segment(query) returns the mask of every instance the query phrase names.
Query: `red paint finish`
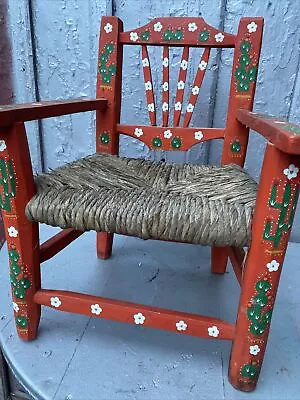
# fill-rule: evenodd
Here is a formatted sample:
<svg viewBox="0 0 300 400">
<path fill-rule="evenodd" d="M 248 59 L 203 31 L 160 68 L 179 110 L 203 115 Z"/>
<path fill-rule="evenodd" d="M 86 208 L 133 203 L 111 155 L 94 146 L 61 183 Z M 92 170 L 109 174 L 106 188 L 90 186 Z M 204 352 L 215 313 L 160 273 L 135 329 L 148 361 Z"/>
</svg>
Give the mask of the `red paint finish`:
<svg viewBox="0 0 300 400">
<path fill-rule="evenodd" d="M 182 107 L 184 95 L 184 91 L 186 80 L 187 73 L 188 69 L 189 51 L 189 47 L 185 46 L 183 50 L 182 55 L 178 78 L 176 95 L 175 100 L 174 112 L 173 123 L 174 127 L 178 127 L 180 122 L 180 119 L 182 111 Z"/>
<path fill-rule="evenodd" d="M 211 250 L 211 272 L 214 273 L 220 274 L 224 274 L 226 271 L 227 264 L 229 251 L 227 247 L 212 247 Z"/>
<path fill-rule="evenodd" d="M 150 61 L 147 48 L 144 44 L 142 47 L 142 59 L 143 69 L 145 88 L 149 117 L 151 125 L 156 125 L 156 118 L 155 103 L 153 89 L 153 84 L 152 80 L 151 71 Z"/>
<path fill-rule="evenodd" d="M 26 219 L 24 210 L 26 205 L 36 192 L 33 176 L 28 146 L 25 129 L 23 123 L 18 123 L 8 128 L 2 128 L 0 131 L 0 140 L 4 140 L 6 147 L 5 151 L 1 151 L 1 159 L 4 159 L 6 163 L 11 162 L 12 168 L 7 177 L 15 175 L 15 196 L 10 198 L 10 211 L 2 210 L 2 214 L 3 218 L 8 250 L 13 252 L 14 256 L 10 258 L 10 272 L 14 279 L 15 286 L 12 284 L 12 296 L 14 304 L 17 331 L 21 339 L 26 340 L 35 339 L 40 317 L 40 306 L 34 303 L 32 299 L 34 294 L 40 287 L 39 241 L 38 224 L 30 222 Z M 10 183 L 10 192 L 14 189 Z M 2 198 L 6 195 L 1 191 Z M 22 298 L 18 297 L 23 292 Z"/>
<path fill-rule="evenodd" d="M 167 105 L 167 107 L 165 111 L 162 104 L 162 124 L 165 128 L 168 124 L 169 114 L 169 47 L 164 45 L 163 50 L 163 70 L 162 74 L 163 78 L 162 87 L 162 103 Z"/>
<path fill-rule="evenodd" d="M 278 246 L 274 239 L 277 231 L 283 227 L 279 224 L 280 214 L 286 211 L 285 224 L 291 218 L 290 223 L 292 224 L 292 215 L 295 210 L 296 192 L 299 188 L 299 173 L 295 176 L 287 175 L 287 168 L 293 164 L 300 166 L 300 157 L 285 154 L 269 143 L 266 150 L 261 176 L 253 221 L 252 233 L 254 232 L 245 264 L 236 330 L 236 335 L 232 348 L 229 375 L 230 381 L 235 388 L 245 391 L 250 391 L 255 388 L 262 364 L 268 337 L 272 309 L 274 304 L 285 254 L 291 229 L 291 224 L 288 230 L 283 231 Z M 287 185 L 291 186 L 290 199 L 286 207 L 281 207 Z M 265 236 L 266 228 L 271 221 L 271 231 L 267 239 Z M 258 354 L 252 354 L 254 349 L 249 346 L 258 346 L 259 350 Z M 257 318 L 255 322 L 249 312 L 256 311 Z M 274 192 L 273 186 L 276 185 L 276 205 L 273 200 Z M 254 330 L 256 322 L 258 322 L 258 331 Z"/>
<path fill-rule="evenodd" d="M 146 144 L 151 149 L 158 149 L 153 144 L 153 139 L 157 138 L 161 139 L 161 145 L 158 150 L 188 150 L 195 144 L 209 140 L 216 139 L 220 139 L 224 138 L 224 129 L 214 128 L 197 128 L 199 127 L 191 128 L 155 127 L 140 125 L 121 125 L 117 124 L 117 130 L 119 133 L 134 137 L 134 138 L 139 140 Z M 181 144 L 180 148 L 176 148 L 172 147 L 172 139 L 175 137 L 181 137 Z"/>
<path fill-rule="evenodd" d="M 130 323 L 135 323 L 142 326 L 168 330 L 194 336 L 232 340 L 234 336 L 234 325 L 219 319 L 159 308 L 121 301 L 65 291 L 53 290 L 39 290 L 34 297 L 34 301 L 38 304 L 49 306 L 61 311 L 83 314 L 90 316 L 97 316 L 101 318 Z M 91 311 L 98 309 L 98 314 Z M 138 319 L 138 313 L 143 315 Z"/>
</svg>

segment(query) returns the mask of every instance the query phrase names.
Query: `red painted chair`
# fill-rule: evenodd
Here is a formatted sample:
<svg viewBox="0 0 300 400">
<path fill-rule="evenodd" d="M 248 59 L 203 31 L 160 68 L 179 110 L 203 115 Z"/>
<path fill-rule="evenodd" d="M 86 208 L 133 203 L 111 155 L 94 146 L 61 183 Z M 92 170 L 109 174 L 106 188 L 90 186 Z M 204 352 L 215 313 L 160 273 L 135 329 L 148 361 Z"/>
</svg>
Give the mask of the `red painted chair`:
<svg viewBox="0 0 300 400">
<path fill-rule="evenodd" d="M 59 310 L 80 313 L 203 337 L 232 340 L 233 344 L 229 369 L 229 380 L 239 390 L 249 391 L 255 389 L 263 360 L 277 288 L 298 198 L 299 180 L 300 128 L 287 122 L 251 112 L 253 103 L 263 27 L 263 18 L 241 18 L 237 35 L 221 32 L 206 24 L 202 18 L 159 18 L 140 28 L 124 33 L 122 23 L 117 17 L 103 17 L 101 27 L 97 89 L 97 99 L 47 102 L 0 107 L 0 134 L 1 204 L 9 253 L 13 303 L 18 334 L 24 341 L 36 338 L 42 304 Z M 118 154 L 120 133 L 137 138 L 153 149 L 170 150 L 187 150 L 197 143 L 213 139 L 224 139 L 221 171 L 238 171 L 246 177 L 246 172 L 229 164 L 243 166 L 247 148 L 249 127 L 263 135 L 268 141 L 252 219 L 252 232 L 246 256 L 242 245 L 212 245 L 212 272 L 224 274 L 229 257 L 242 289 L 236 324 L 207 317 L 64 291 L 42 289 L 40 282 L 40 264 L 56 254 L 83 233 L 64 216 L 68 227 L 43 244 L 39 243 L 38 222 L 48 221 L 47 217 L 33 217 L 30 222 L 24 213 L 36 198 L 41 204 L 45 189 L 35 186 L 24 125 L 26 121 L 92 110 L 96 110 L 97 153 Z M 188 127 L 206 69 L 210 51 L 214 47 L 234 48 L 234 55 L 227 122 L 224 129 Z M 120 124 L 122 49 L 125 45 L 140 45 L 148 108 L 151 126 Z M 156 126 L 156 112 L 147 45 L 159 45 L 163 47 L 162 64 L 163 85 L 162 98 L 162 126 Z M 174 111 L 173 124 L 169 127 L 169 46 L 183 47 Z M 204 49 L 195 78 L 185 114 L 182 106 L 190 46 Z M 103 232 L 97 232 L 97 250 L 100 258 L 108 258 L 111 253 L 114 229 Z M 165 239 L 164 234 L 152 234 L 148 237 Z M 172 225 L 166 225 L 164 231 L 171 231 Z M 183 115 L 183 126 L 178 126 Z M 109 156 L 98 155 L 99 160 Z M 214 174 L 210 183 L 214 187 Z M 54 190 L 50 184 L 47 191 Z"/>
</svg>

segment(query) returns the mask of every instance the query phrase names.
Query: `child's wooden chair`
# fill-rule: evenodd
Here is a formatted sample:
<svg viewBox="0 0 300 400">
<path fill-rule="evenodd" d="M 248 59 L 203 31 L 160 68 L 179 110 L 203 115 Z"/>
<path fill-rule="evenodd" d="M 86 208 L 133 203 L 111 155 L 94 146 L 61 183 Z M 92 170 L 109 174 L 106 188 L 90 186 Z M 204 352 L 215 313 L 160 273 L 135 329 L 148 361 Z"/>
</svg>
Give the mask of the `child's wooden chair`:
<svg viewBox="0 0 300 400">
<path fill-rule="evenodd" d="M 297 202 L 299 181 L 300 127 L 272 117 L 262 116 L 252 112 L 263 25 L 263 18 L 241 18 L 237 35 L 228 34 L 210 26 L 201 18 L 158 18 L 143 27 L 124 33 L 122 23 L 117 17 L 102 17 L 101 28 L 97 88 L 97 99 L 47 102 L 0 107 L 0 133 L 1 203 L 8 247 L 13 301 L 17 331 L 21 339 L 28 340 L 36 338 L 42 305 L 65 311 L 90 315 L 208 338 L 227 339 L 233 342 L 229 371 L 230 382 L 237 389 L 249 391 L 255 388 L 263 360 L 277 288 Z M 97 255 L 104 259 L 110 257 L 114 233 L 157 239 L 208 245 L 212 246 L 212 272 L 224 274 L 229 257 L 241 288 L 241 294 L 236 324 L 214 318 L 157 308 L 110 299 L 63 291 L 42 289 L 40 282 L 40 264 L 52 257 L 87 230 L 97 230 Z M 25 121 L 96 109 L 96 154 L 41 175 L 34 182 L 24 125 Z M 234 55 L 227 123 L 224 129 L 188 127 L 206 69 L 210 51 L 214 47 L 234 48 Z M 175 165 L 118 157 L 120 133 L 140 139 L 153 150 L 187 150 L 197 143 L 213 139 L 225 139 L 221 167 Z M 122 68 L 122 49 L 124 44 L 141 46 L 143 71 L 151 126 L 120 124 Z M 243 169 L 248 140 L 249 127 L 263 135 L 268 141 L 258 191 L 257 185 Z M 156 111 L 147 45 L 159 45 L 163 47 L 162 64 L 162 126 L 156 126 Z M 173 124 L 169 126 L 169 46 L 183 47 L 174 109 Z M 190 47 L 204 48 L 181 126 L 179 128 Z M 62 227 L 62 231 L 43 244 L 39 245 L 38 222 Z M 249 248 L 246 254 L 243 249 L 246 244 Z"/>
</svg>

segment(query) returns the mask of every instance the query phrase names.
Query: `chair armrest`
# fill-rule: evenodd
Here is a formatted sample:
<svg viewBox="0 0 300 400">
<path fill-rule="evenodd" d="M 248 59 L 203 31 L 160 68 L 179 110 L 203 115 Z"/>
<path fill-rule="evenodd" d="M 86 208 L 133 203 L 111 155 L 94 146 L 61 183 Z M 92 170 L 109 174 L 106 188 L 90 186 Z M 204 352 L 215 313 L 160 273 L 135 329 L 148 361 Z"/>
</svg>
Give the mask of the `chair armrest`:
<svg viewBox="0 0 300 400">
<path fill-rule="evenodd" d="M 103 97 L 98 99 L 82 99 L 66 100 L 50 101 L 20 104 L 0 106 L 0 127 L 8 126 L 18 122 L 22 122 L 58 116 L 68 114 L 90 111 L 97 110 L 104 110 L 107 106 L 107 100 Z"/>
<path fill-rule="evenodd" d="M 261 134 L 279 149 L 285 153 L 294 154 L 300 154 L 300 126 L 278 118 L 271 116 L 258 114 L 244 109 L 239 109 L 237 112 L 237 120 L 243 124 Z"/>
</svg>

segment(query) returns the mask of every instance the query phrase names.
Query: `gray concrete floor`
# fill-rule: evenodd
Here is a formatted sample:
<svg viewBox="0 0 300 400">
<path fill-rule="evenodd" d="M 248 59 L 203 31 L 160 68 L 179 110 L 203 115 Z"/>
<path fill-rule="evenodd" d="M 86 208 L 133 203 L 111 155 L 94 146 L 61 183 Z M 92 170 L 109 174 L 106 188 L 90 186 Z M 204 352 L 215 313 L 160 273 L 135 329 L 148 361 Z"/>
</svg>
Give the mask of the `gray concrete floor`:
<svg viewBox="0 0 300 400">
<path fill-rule="evenodd" d="M 290 243 L 274 313 L 268 348 L 257 389 L 252 394 L 235 391 L 227 381 L 227 372 L 231 343 L 227 341 L 200 339 L 162 331 L 61 312 L 47 308 L 43 308 L 38 339 L 29 343 L 20 342 L 16 334 L 12 312 L 8 273 L 7 251 L 5 245 L 0 254 L 0 341 L 9 364 L 18 378 L 34 398 L 62 400 L 158 400 L 207 399 L 260 400 L 265 399 L 292 400 L 300 398 L 299 368 L 300 364 L 300 275 L 299 264 L 300 244 Z M 84 235 L 57 256 L 43 265 L 42 270 L 43 287 L 69 290 L 121 299 L 190 312 L 200 313 L 234 321 L 239 293 L 239 288 L 231 269 L 223 277 L 210 274 L 210 249 L 205 247 L 135 239 L 116 236 L 112 258 L 106 261 L 98 260 L 95 255 L 95 233 L 91 232 Z M 55 232 L 54 228 L 43 227 L 40 237 L 44 240 Z"/>
</svg>

